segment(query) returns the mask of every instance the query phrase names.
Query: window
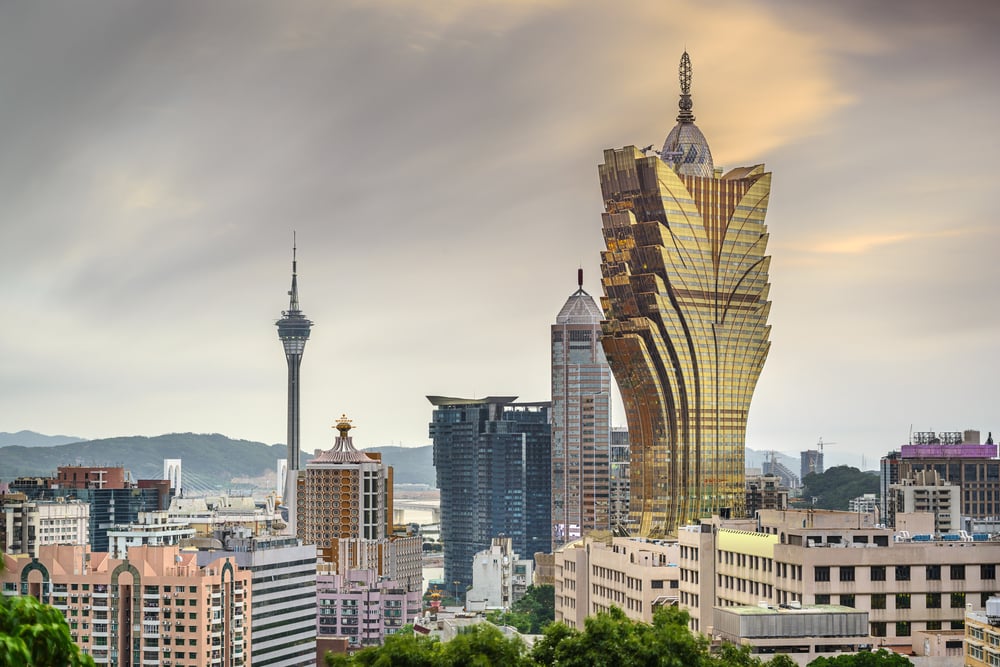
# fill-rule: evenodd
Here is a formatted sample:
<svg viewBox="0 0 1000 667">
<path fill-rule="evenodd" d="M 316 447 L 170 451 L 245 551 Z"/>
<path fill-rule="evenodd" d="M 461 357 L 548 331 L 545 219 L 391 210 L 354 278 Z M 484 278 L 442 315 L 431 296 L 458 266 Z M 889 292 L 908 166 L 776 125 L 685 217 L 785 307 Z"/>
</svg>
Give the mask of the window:
<svg viewBox="0 0 1000 667">
<path fill-rule="evenodd" d="M 910 622 L 904 621 L 897 621 L 896 624 L 896 633 L 895 633 L 897 637 L 909 637 L 911 634 L 911 626 Z"/>
<path fill-rule="evenodd" d="M 874 637 L 886 637 L 886 622 L 872 622 L 871 625 L 871 635 Z"/>
<path fill-rule="evenodd" d="M 895 567 L 895 581 L 910 581 L 910 566 L 906 565 L 900 565 Z"/>
<path fill-rule="evenodd" d="M 926 596 L 926 600 L 925 604 L 926 608 L 931 609 L 937 609 L 941 608 L 941 597 L 940 593 L 928 593 Z"/>
<path fill-rule="evenodd" d="M 886 581 L 886 566 L 871 566 L 870 571 L 870 577 L 871 581 Z"/>
<path fill-rule="evenodd" d="M 926 626 L 926 630 L 942 630 L 942 625 L 941 621 L 927 621 Z"/>
<path fill-rule="evenodd" d="M 965 608 L 965 592 L 954 592 L 950 594 L 951 600 L 950 607 L 954 609 L 959 608 Z"/>
<path fill-rule="evenodd" d="M 876 610 L 882 610 L 886 609 L 886 594 L 872 594 L 871 597 L 871 609 Z"/>
<path fill-rule="evenodd" d="M 815 604 L 820 605 L 826 604 L 830 604 L 831 596 L 827 594 L 816 594 L 815 597 Z"/>
<path fill-rule="evenodd" d="M 851 582 L 855 581 L 855 568 L 852 566 L 841 566 L 839 569 L 840 582 Z"/>
<path fill-rule="evenodd" d="M 985 564 L 980 566 L 981 571 L 980 578 L 984 580 L 992 580 L 996 579 L 996 564 Z"/>
<path fill-rule="evenodd" d="M 953 580 L 965 580 L 965 565 L 950 565 L 950 578 Z"/>
<path fill-rule="evenodd" d="M 815 566 L 814 569 L 814 581 L 819 582 L 830 582 L 830 566 Z"/>
<path fill-rule="evenodd" d="M 958 621 L 951 621 L 951 630 L 965 630 L 965 623 L 963 619 Z"/>
<path fill-rule="evenodd" d="M 895 594 L 895 609 L 911 609 L 911 599 L 909 594 L 901 593 Z"/>
<path fill-rule="evenodd" d="M 941 580 L 941 565 L 927 565 L 926 568 L 926 580 Z"/>
<path fill-rule="evenodd" d="M 855 595 L 851 594 L 840 595 L 840 605 L 848 607 L 855 607 Z"/>
</svg>

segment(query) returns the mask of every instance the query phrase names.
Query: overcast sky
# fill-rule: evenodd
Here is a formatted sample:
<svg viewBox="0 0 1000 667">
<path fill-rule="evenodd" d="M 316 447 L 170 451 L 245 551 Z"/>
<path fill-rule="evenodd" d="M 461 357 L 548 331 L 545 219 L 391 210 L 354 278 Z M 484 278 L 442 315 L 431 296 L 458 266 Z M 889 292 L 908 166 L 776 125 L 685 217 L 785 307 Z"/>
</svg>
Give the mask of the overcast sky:
<svg viewBox="0 0 1000 667">
<path fill-rule="evenodd" d="M 870 466 L 915 430 L 998 429 L 1000 334 L 997 186 L 1000 176 L 1000 4 L 993 2 L 491 2 L 480 0 L 261 2 L 24 2 L 0 4 L 0 305 L 0 431 L 30 430 L 90 437 L 208 431 L 271 443 L 285 441 L 285 365 L 274 324 L 287 302 L 293 229 L 298 233 L 301 304 L 315 325 L 303 362 L 303 450 L 331 447 L 334 421 L 343 412 L 356 421 L 355 444 L 426 444 L 431 408 L 424 395 L 549 397 L 548 330 L 583 266 L 587 291 L 598 296 L 602 203 L 596 170 L 605 148 L 662 143 L 677 114 L 677 61 L 686 47 L 692 56 L 694 111 L 721 167 L 764 163 L 774 175 L 769 215 L 773 344 L 752 404 L 747 445 L 797 454 L 824 438 L 828 462 Z"/>
</svg>

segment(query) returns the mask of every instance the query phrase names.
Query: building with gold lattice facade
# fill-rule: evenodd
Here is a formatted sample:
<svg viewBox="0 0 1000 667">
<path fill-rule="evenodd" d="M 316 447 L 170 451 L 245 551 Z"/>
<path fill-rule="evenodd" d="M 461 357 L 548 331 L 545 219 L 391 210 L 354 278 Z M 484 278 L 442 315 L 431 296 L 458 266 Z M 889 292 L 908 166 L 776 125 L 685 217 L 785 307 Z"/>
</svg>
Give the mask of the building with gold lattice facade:
<svg viewBox="0 0 1000 667">
<path fill-rule="evenodd" d="M 349 569 L 374 569 L 382 575 L 391 531 L 392 501 L 392 468 L 383 464 L 379 453 L 358 451 L 354 446 L 349 433 L 352 427 L 350 420 L 342 417 L 335 426 L 339 434 L 332 449 L 318 454 L 298 477 L 298 536 L 307 544 L 315 544 L 321 560 L 334 564 L 339 573 Z"/>
<path fill-rule="evenodd" d="M 631 460 L 630 520 L 641 536 L 674 533 L 679 525 L 715 513 L 741 515 L 744 503 L 745 430 L 752 395 L 769 349 L 767 228 L 764 223 L 772 178 L 762 165 L 735 168 L 725 173 L 714 166 L 711 151 L 692 114 L 690 60 L 685 52 L 681 62 L 680 112 L 660 154 L 649 155 L 633 146 L 606 151 L 599 173 L 606 210 L 602 217 L 607 250 L 602 253 L 603 311 L 602 343 L 622 395 L 629 428 Z"/>
</svg>

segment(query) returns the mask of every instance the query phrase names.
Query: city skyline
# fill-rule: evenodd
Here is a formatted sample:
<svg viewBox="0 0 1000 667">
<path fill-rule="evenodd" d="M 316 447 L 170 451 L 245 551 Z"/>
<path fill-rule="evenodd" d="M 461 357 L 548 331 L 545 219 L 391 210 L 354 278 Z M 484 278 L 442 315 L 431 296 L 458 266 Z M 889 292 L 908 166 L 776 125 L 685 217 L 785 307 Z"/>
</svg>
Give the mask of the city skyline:
<svg viewBox="0 0 1000 667">
<path fill-rule="evenodd" d="M 286 304 L 287 248 L 297 229 L 301 298 L 316 324 L 302 371 L 302 449 L 325 449 L 336 416 L 346 411 L 366 425 L 355 437 L 360 446 L 427 444 L 425 395 L 518 395 L 523 402 L 549 399 L 548 329 L 575 270 L 584 267 L 587 292 L 600 295 L 601 209 L 595 165 L 607 147 L 661 145 L 676 116 L 676 57 L 686 47 L 695 61 L 698 124 L 711 142 L 717 166 L 764 163 L 775 175 L 769 213 L 772 346 L 750 410 L 747 446 L 796 454 L 827 439 L 826 466 L 867 463 L 905 442 L 910 430 L 994 430 L 992 407 L 1000 397 L 988 364 L 1000 351 L 993 291 L 1000 273 L 989 251 L 998 245 L 991 198 L 999 130 L 995 118 L 998 9 L 990 3 L 962 2 L 946 9 L 929 2 L 804 7 L 777 2 L 636 4 L 628 13 L 599 3 L 368 5 L 136 5 L 96 2 L 83 7 L 7 6 L 0 10 L 0 83 L 8 93 L 0 111 L 7 147 L 0 159 L 0 267 L 5 309 L 17 323 L 0 333 L 0 430 L 63 433 L 88 438 L 193 431 L 270 442 L 285 440 L 285 367 L 274 348 L 274 315 Z"/>
</svg>

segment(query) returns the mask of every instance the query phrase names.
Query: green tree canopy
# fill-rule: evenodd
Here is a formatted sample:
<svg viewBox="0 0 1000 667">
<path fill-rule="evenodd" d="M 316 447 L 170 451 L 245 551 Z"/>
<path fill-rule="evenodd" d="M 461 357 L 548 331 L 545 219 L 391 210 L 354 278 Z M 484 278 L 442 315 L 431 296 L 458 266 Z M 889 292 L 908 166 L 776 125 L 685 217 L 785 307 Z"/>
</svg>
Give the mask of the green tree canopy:
<svg viewBox="0 0 1000 667">
<path fill-rule="evenodd" d="M 540 634 L 548 624 L 554 621 L 555 613 L 555 598 L 554 585 L 543 584 L 538 586 L 529 586 L 526 590 L 525 595 L 514 604 L 509 612 L 494 611 L 487 614 L 487 618 L 492 622 L 501 625 L 510 625 L 525 634 Z"/>
<path fill-rule="evenodd" d="M 68 626 L 62 614 L 52 607 L 41 603 L 32 596 L 10 596 L 0 595 L 0 665 L 7 667 L 32 667 L 46 665 L 76 667 L 90 667 L 95 664 L 90 656 L 81 654 L 79 647 L 72 641 Z"/>
<path fill-rule="evenodd" d="M 913 663 L 907 657 L 886 650 L 882 649 L 874 652 L 862 652 L 854 654 L 844 654 L 833 657 L 819 657 L 809 663 L 808 667 L 911 667 Z"/>
<path fill-rule="evenodd" d="M 863 472 L 850 466 L 839 466 L 828 469 L 822 474 L 809 473 L 803 480 L 803 502 L 812 506 L 812 497 L 817 498 L 814 507 L 824 509 L 847 510 L 851 499 L 870 493 L 879 493 L 879 479 L 877 475 L 869 472 Z"/>
</svg>

